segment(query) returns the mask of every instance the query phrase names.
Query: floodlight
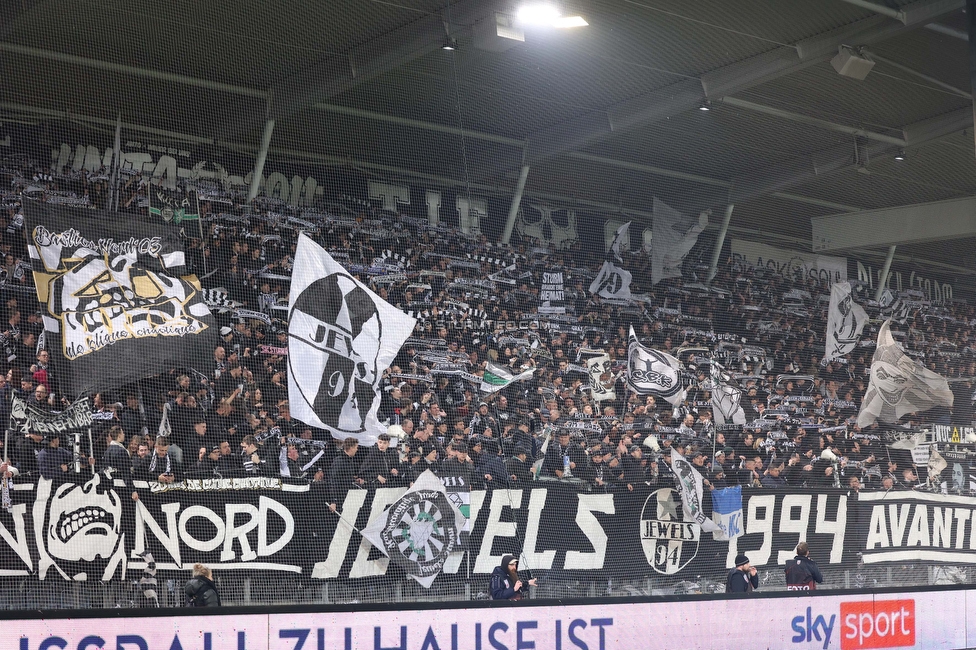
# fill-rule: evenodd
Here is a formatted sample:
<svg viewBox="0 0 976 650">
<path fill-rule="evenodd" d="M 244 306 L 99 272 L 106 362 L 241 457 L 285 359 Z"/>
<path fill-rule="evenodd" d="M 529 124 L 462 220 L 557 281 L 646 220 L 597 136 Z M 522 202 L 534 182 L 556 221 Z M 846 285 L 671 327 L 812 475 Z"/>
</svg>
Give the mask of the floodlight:
<svg viewBox="0 0 976 650">
<path fill-rule="evenodd" d="M 457 49 L 457 43 L 453 39 L 449 39 L 442 44 L 441 49 L 447 51 L 452 51 Z"/>
<path fill-rule="evenodd" d="M 703 100 L 700 104 L 698 108 L 701 111 L 710 111 L 711 109 L 710 102 L 707 100 Z"/>
<path fill-rule="evenodd" d="M 555 21 L 561 18 L 561 12 L 555 5 L 549 4 L 533 4 L 523 6 L 517 10 L 517 18 L 522 24 L 552 26 Z"/>
<path fill-rule="evenodd" d="M 904 149 L 900 149 L 896 155 L 894 156 L 894 160 L 897 161 L 904 161 L 906 157 Z"/>
<path fill-rule="evenodd" d="M 587 20 L 580 16 L 567 16 L 565 17 L 559 17 L 552 22 L 552 27 L 557 28 L 572 28 L 588 26 Z"/>
</svg>

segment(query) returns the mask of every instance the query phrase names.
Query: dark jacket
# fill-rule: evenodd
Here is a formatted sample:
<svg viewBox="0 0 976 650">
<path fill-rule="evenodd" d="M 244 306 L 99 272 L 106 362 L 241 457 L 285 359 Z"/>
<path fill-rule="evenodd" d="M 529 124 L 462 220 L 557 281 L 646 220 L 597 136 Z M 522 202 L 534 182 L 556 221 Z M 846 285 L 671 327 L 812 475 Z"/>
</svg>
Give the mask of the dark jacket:
<svg viewBox="0 0 976 650">
<path fill-rule="evenodd" d="M 35 442 L 30 438 L 25 436 L 16 440 L 16 442 L 13 446 L 12 459 L 19 470 L 22 478 L 31 477 L 36 477 L 38 473 L 38 456 L 41 451 L 47 448 L 46 442 Z"/>
<path fill-rule="evenodd" d="M 492 600 L 521 600 L 522 596 L 521 590 L 517 592 L 511 583 L 511 579 L 507 572 L 500 565 L 492 571 L 490 578 L 489 589 Z"/>
<path fill-rule="evenodd" d="M 356 459 L 343 452 L 336 457 L 329 469 L 328 475 L 330 498 L 330 503 L 341 504 L 349 490 L 357 486 L 355 479 L 357 478 L 360 464 Z"/>
<path fill-rule="evenodd" d="M 541 476 L 550 477 L 558 477 L 557 471 L 561 473 L 564 469 L 564 455 L 569 456 L 572 462 L 574 453 L 571 453 L 572 443 L 564 447 L 554 440 L 551 440 L 549 444 L 543 464 L 540 472 Z"/>
<path fill-rule="evenodd" d="M 768 488 L 778 488 L 787 487 L 787 481 L 783 476 L 776 477 L 770 474 L 766 474 L 762 476 L 761 481 L 762 486 Z"/>
<path fill-rule="evenodd" d="M 61 465 L 70 465 L 73 460 L 73 454 L 66 449 L 49 447 L 40 451 L 37 458 L 38 466 L 41 476 L 47 479 L 61 479 L 65 477 L 65 472 L 62 472 Z"/>
<path fill-rule="evenodd" d="M 475 459 L 475 469 L 473 474 L 479 479 L 474 482 L 479 483 L 483 483 L 484 489 L 491 490 L 510 487 L 511 481 L 508 471 L 501 457 L 495 454 L 483 453 Z M 490 481 L 485 478 L 486 474 L 492 477 Z"/>
<path fill-rule="evenodd" d="M 118 478 L 131 482 L 131 475 L 132 461 L 126 448 L 119 444 L 115 444 L 109 443 L 102 458 L 100 472 L 110 467 L 118 472 Z"/>
<path fill-rule="evenodd" d="M 385 452 L 374 446 L 370 448 L 359 470 L 359 476 L 365 480 L 367 486 L 380 487 L 392 487 L 396 477 L 391 474 L 391 470 L 395 469 L 399 471 L 399 459 L 397 451 L 389 448 Z M 382 476 L 386 480 L 385 484 L 379 482 L 377 476 Z"/>
<path fill-rule="evenodd" d="M 823 576 L 816 563 L 807 557 L 798 555 L 794 559 L 787 562 L 785 568 L 787 590 L 799 591 L 800 590 L 812 590 L 816 588 L 815 585 L 823 582 Z"/>
<path fill-rule="evenodd" d="M 104 471 L 110 468 L 114 470 L 113 478 L 117 478 L 123 481 L 126 487 L 129 491 L 133 491 L 133 473 L 132 469 L 133 465 L 132 460 L 126 448 L 119 443 L 113 442 L 108 445 L 102 457 L 101 463 L 99 471 Z"/>
<path fill-rule="evenodd" d="M 515 485 L 523 487 L 530 487 L 533 477 L 531 472 L 532 466 L 532 462 L 528 460 L 523 461 L 517 457 L 506 459 L 505 463 L 509 475 L 515 477 L 514 481 Z"/>
<path fill-rule="evenodd" d="M 758 571 L 755 576 L 750 576 L 734 567 L 727 576 L 726 593 L 750 593 L 759 586 Z"/>
<path fill-rule="evenodd" d="M 184 588 L 184 592 L 187 597 L 189 606 L 202 607 L 221 606 L 220 598 L 215 585 L 211 579 L 201 575 L 193 578 L 187 582 Z"/>
</svg>

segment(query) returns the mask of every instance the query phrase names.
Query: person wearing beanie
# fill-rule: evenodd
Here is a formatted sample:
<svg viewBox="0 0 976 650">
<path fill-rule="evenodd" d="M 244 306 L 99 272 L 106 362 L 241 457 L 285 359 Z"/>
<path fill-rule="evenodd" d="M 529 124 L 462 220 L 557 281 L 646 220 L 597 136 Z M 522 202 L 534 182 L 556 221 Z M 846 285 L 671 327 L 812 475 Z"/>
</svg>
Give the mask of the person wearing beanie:
<svg viewBox="0 0 976 650">
<path fill-rule="evenodd" d="M 758 573 L 757 569 L 751 566 L 749 558 L 745 555 L 740 553 L 735 557 L 735 567 L 729 571 L 726 584 L 726 593 L 750 593 L 759 586 Z"/>
<path fill-rule="evenodd" d="M 524 582 L 518 575 L 518 559 L 510 554 L 504 554 L 499 565 L 492 571 L 489 588 L 492 600 L 503 600 L 520 601 L 524 596 L 525 586 L 536 586 L 536 578 Z"/>
</svg>

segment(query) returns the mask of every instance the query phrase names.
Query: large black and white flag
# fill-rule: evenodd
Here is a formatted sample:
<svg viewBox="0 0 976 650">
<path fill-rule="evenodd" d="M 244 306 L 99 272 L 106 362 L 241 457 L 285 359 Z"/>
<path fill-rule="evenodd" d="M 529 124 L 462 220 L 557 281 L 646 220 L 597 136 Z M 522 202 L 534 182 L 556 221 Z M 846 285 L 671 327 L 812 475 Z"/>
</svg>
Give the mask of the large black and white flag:
<svg viewBox="0 0 976 650">
<path fill-rule="evenodd" d="M 461 533 L 466 523 L 466 517 L 448 496 L 441 480 L 429 470 L 425 470 L 403 496 L 369 522 L 362 532 L 362 536 L 404 570 L 406 574 L 428 589 L 444 567 L 451 553 L 461 550 Z"/>
<path fill-rule="evenodd" d="M 831 287 L 826 334 L 826 346 L 824 358 L 825 362 L 844 356 L 853 351 L 857 344 L 864 326 L 868 320 L 868 316 L 865 310 L 854 301 L 849 282 L 836 282 Z"/>
<path fill-rule="evenodd" d="M 209 362 L 217 337 L 216 323 L 202 297 L 197 279 L 187 274 L 184 251 L 179 236 L 179 228 L 144 217 L 129 215 L 123 220 L 115 213 L 25 201 L 29 248 L 38 299 L 42 306 L 47 348 L 51 350 L 64 392 L 78 394 L 114 388 L 177 367 Z"/>
<path fill-rule="evenodd" d="M 671 463 L 675 478 L 675 482 L 682 502 L 684 521 L 700 524 L 702 532 L 722 532 L 720 526 L 705 514 L 702 504 L 703 484 L 703 478 L 693 465 L 672 447 L 671 452 Z"/>
<path fill-rule="evenodd" d="M 632 390 L 641 395 L 650 394 L 659 395 L 675 406 L 682 404 L 687 396 L 679 376 L 681 365 L 679 360 L 666 353 L 643 346 L 637 338 L 631 325 L 629 336 L 628 364 L 627 369 L 627 381 Z"/>
<path fill-rule="evenodd" d="M 692 221 L 655 197 L 653 203 L 653 214 L 651 258 L 651 280 L 653 285 L 667 278 L 682 277 L 681 267 L 685 258 L 697 241 L 699 235 L 707 225 L 709 212 L 702 212 L 697 221 Z"/>
<path fill-rule="evenodd" d="M 416 321 L 385 301 L 352 276 L 322 248 L 304 234 L 300 234 L 295 259 L 289 303 L 289 344 L 288 388 L 291 411 L 296 418 L 310 425 L 327 429 L 336 438 L 356 437 L 364 445 L 374 444 L 378 435 L 386 431 L 377 416 L 380 400 L 379 384 L 382 375 L 413 331 Z"/>
<path fill-rule="evenodd" d="M 908 355 L 890 333 L 890 321 L 886 321 L 880 329 L 870 372 L 869 384 L 856 423 L 862 428 L 872 425 L 878 420 L 887 423 L 894 423 L 907 413 L 925 411 L 938 406 L 952 407 L 953 396 L 945 378 L 928 369 Z"/>
<path fill-rule="evenodd" d="M 606 259 L 589 289 L 591 293 L 599 295 L 605 298 L 632 299 L 630 287 L 632 279 L 632 274 L 623 268 L 622 251 L 629 243 L 629 229 L 631 222 L 627 222 L 618 228 Z"/>
<path fill-rule="evenodd" d="M 744 425 L 746 421 L 745 413 L 741 405 L 741 390 L 731 377 L 717 362 L 713 361 L 710 368 L 711 378 L 711 403 L 715 425 L 724 425 L 729 424 Z"/>
</svg>

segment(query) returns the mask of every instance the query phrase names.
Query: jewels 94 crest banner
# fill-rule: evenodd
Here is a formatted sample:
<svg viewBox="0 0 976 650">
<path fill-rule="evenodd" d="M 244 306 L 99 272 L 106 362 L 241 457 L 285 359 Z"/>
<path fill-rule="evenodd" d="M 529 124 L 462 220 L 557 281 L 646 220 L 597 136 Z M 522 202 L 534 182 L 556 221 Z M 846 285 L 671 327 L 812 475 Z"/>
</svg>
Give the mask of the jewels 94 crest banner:
<svg viewBox="0 0 976 650">
<path fill-rule="evenodd" d="M 379 385 L 382 375 L 413 331 L 416 320 L 388 303 L 351 275 L 314 241 L 302 233 L 298 241 L 289 302 L 289 341 L 288 389 L 292 414 L 301 421 L 328 430 L 334 438 L 356 437 L 362 444 L 374 444 L 378 435 L 386 431 L 377 417 L 380 401 Z"/>
<path fill-rule="evenodd" d="M 197 360 L 209 360 L 216 338 L 214 319 L 202 298 L 196 277 L 186 274 L 184 251 L 176 228 L 136 216 L 25 201 L 28 244 L 38 299 L 42 306 L 47 344 L 64 383 L 64 391 L 75 394 L 112 388 Z"/>
</svg>

